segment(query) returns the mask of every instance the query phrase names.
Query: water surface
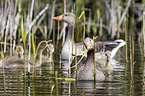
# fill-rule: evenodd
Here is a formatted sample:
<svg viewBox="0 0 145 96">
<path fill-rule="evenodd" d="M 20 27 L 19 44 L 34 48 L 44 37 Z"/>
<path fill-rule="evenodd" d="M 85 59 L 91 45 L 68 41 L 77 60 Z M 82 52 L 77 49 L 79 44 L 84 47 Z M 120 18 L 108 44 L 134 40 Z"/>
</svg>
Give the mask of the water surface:
<svg viewBox="0 0 145 96">
<path fill-rule="evenodd" d="M 104 81 L 95 81 L 97 82 L 91 81 L 79 81 L 75 82 L 73 81 L 69 82 L 69 81 L 55 79 L 58 77 L 60 78 L 64 78 L 68 77 L 67 74 L 68 71 L 64 69 L 64 64 L 68 64 L 68 62 L 59 64 L 59 62 L 55 63 L 55 67 L 53 69 L 52 64 L 53 63 L 43 63 L 41 67 L 39 68 L 35 68 L 34 71 L 34 75 L 33 72 L 33 68 L 31 71 L 30 78 L 28 74 L 26 75 L 26 79 L 25 81 L 24 73 L 24 69 L 16 69 L 18 68 L 12 69 L 4 69 L 5 73 L 4 74 L 2 68 L 0 68 L 0 95 L 13 95 L 18 96 L 25 95 L 29 96 L 30 95 L 50 96 L 51 95 L 55 96 L 64 95 L 62 96 L 71 95 L 100 95 L 104 95 L 123 96 L 134 95 L 139 96 L 139 95 L 143 96 L 145 94 L 144 90 L 144 73 L 145 75 L 144 68 L 144 62 L 141 62 L 140 48 L 136 43 L 135 45 L 135 54 L 134 59 L 135 63 L 134 66 L 133 75 L 131 75 L 130 67 L 129 63 L 130 63 L 128 58 L 128 62 L 126 62 L 125 55 L 125 47 L 121 48 L 117 54 L 115 58 L 117 62 L 115 66 L 114 65 L 114 70 L 110 71 L 106 73 L 106 80 Z M 5 80 L 5 86 L 6 90 L 4 90 L 4 80 Z M 4 75 L 5 75 L 5 79 L 4 79 Z"/>
</svg>

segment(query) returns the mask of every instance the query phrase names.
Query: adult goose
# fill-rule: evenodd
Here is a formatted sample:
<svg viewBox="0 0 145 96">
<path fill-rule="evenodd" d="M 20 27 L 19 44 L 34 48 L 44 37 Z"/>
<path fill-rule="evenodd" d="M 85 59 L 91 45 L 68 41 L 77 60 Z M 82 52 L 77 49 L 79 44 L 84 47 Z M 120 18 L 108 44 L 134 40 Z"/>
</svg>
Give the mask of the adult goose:
<svg viewBox="0 0 145 96">
<path fill-rule="evenodd" d="M 95 61 L 97 61 L 99 59 L 105 59 L 105 53 L 106 51 L 110 51 L 110 57 L 111 59 L 114 58 L 117 52 L 120 48 L 126 44 L 126 42 L 124 40 L 120 39 L 118 40 L 112 41 L 115 42 L 111 44 L 111 42 L 102 42 L 103 46 L 104 47 L 101 47 L 99 46 L 101 50 L 99 50 L 99 51 L 95 53 Z M 114 46 L 110 49 L 106 48 L 109 46 L 113 46 L 112 45 Z M 98 51 L 99 47 L 98 49 L 98 44 L 96 44 L 96 48 Z M 90 37 L 90 39 L 91 39 L 91 38 Z M 100 43 L 101 43 L 101 42 L 100 41 Z M 102 52 L 102 50 L 103 50 L 103 51 Z"/>
<path fill-rule="evenodd" d="M 72 59 L 72 54 L 71 56 L 72 52 L 72 42 L 74 42 L 73 46 L 74 48 L 73 49 L 73 53 L 75 53 L 75 43 L 76 42 L 72 41 L 72 33 L 75 27 L 75 15 L 72 13 L 65 13 L 65 14 L 55 17 L 51 18 L 54 20 L 66 22 L 68 25 L 68 31 L 66 40 L 64 44 L 61 52 L 62 58 L 63 59 L 70 59 L 68 58 Z M 78 44 L 77 47 L 78 50 L 77 51 L 78 53 L 82 53 L 83 49 L 83 44 Z"/>
<path fill-rule="evenodd" d="M 87 58 L 83 59 L 77 66 L 77 80 L 94 80 L 94 48 L 93 44 L 94 46 L 94 41 L 92 39 L 88 38 L 87 37 L 84 41 L 84 43 L 86 47 L 88 50 L 87 54 Z M 95 68 L 96 72 L 96 80 L 97 80 L 101 81 L 105 79 L 105 76 L 102 68 L 97 62 L 96 65 L 96 70 Z M 75 68 L 73 66 L 75 65 L 73 60 L 73 64 L 72 62 L 71 67 L 73 67 L 71 70 L 71 76 L 75 78 L 76 74 Z"/>
<path fill-rule="evenodd" d="M 115 63 L 113 59 L 115 56 L 117 52 L 120 48 L 126 44 L 126 42 L 124 40 L 120 39 L 119 40 L 111 41 L 99 42 L 95 42 L 95 61 L 99 63 L 99 65 L 100 63 L 102 67 L 106 66 L 106 61 L 108 60 L 109 63 L 114 65 L 114 63 Z M 91 38 L 87 37 L 88 39 L 93 40 Z M 78 56 L 79 59 L 81 56 Z M 110 60 L 107 59 L 108 57 L 109 59 Z"/>
<path fill-rule="evenodd" d="M 66 22 L 68 25 L 68 32 L 66 40 L 63 46 L 61 56 L 62 54 L 62 59 L 70 59 L 68 58 L 72 59 L 72 53 L 71 55 L 72 51 L 72 42 L 75 42 L 73 41 L 72 40 L 72 32 L 75 28 L 75 22 L 76 18 L 75 18 L 76 16 L 72 13 L 65 13 L 65 14 L 55 17 L 51 18 L 54 20 Z M 116 45 L 114 46 L 118 45 L 118 43 L 110 41 L 108 43 L 108 41 L 106 42 L 98 42 L 94 45 L 96 45 L 95 50 L 96 48 L 96 53 L 101 51 L 103 48 L 103 50 L 107 48 L 103 47 L 107 45 Z M 124 46 L 123 44 L 125 43 L 126 45 L 125 41 L 121 40 L 119 41 L 121 45 L 120 45 L 115 49 L 113 50 L 111 54 L 112 54 L 111 57 L 114 57 L 118 49 L 122 46 Z M 83 47 L 83 43 L 78 43 L 77 46 L 77 53 L 82 53 L 84 48 Z M 75 43 L 73 43 L 74 48 L 73 49 L 73 53 L 75 53 Z M 99 56 L 95 56 L 98 57 L 95 59 L 99 58 Z"/>
<path fill-rule="evenodd" d="M 42 41 L 44 42 L 40 42 L 37 48 L 36 55 L 35 59 L 32 59 L 30 62 L 32 68 L 33 65 L 34 63 L 34 67 L 40 67 L 42 62 L 42 54 L 43 50 L 47 47 L 48 42 L 51 42 L 49 41 Z M 25 62 L 23 58 L 14 58 L 16 59 L 12 58 L 5 58 L 4 61 L 4 67 L 7 68 L 24 68 L 24 66 Z"/>
</svg>

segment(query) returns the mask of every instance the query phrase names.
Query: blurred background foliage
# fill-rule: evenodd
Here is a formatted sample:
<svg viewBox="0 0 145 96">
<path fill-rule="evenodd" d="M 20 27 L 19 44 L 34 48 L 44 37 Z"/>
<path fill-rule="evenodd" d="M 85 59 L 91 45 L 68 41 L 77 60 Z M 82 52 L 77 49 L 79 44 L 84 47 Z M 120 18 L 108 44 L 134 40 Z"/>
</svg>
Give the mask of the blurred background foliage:
<svg viewBox="0 0 145 96">
<path fill-rule="evenodd" d="M 90 37 L 94 37 L 92 36 L 99 35 L 98 40 L 102 40 L 104 41 L 118 39 L 120 38 L 125 39 L 125 35 L 127 40 L 130 35 L 131 39 L 137 41 L 140 36 L 140 41 L 143 41 L 143 29 L 143 18 L 144 2 L 143 4 L 141 0 L 1 0 L 0 3 L 0 36 L 1 44 L 7 43 L 7 45 L 13 45 L 13 49 L 15 49 L 14 45 L 24 45 L 24 41 L 27 49 L 28 44 L 30 46 L 27 42 L 31 42 L 32 35 L 32 31 L 34 35 L 33 38 L 36 44 L 37 45 L 40 41 L 52 39 L 53 40 L 53 44 L 56 45 L 62 42 L 62 40 L 65 40 L 65 36 L 63 36 L 63 24 L 61 21 L 60 23 L 52 20 L 52 17 L 60 15 L 66 12 L 72 12 L 72 9 L 75 14 L 76 14 L 77 20 L 76 28 L 75 33 L 75 41 L 77 42 L 82 41 L 83 31 L 85 31 L 85 37 L 89 36 Z M 79 20 L 78 18 L 83 10 L 85 13 L 86 21 L 82 18 Z M 85 24 L 85 30 L 83 29 L 84 27 L 84 22 Z M 67 35 L 67 27 L 66 30 L 66 34 L 64 35 Z M 6 48 L 11 49 L 9 46 Z"/>
</svg>

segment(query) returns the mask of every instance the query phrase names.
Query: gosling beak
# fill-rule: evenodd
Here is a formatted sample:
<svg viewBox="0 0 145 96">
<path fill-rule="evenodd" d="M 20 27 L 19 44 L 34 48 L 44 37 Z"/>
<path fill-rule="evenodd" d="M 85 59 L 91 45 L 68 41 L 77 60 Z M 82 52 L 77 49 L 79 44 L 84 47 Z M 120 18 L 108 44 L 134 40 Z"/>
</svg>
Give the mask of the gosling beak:
<svg viewBox="0 0 145 96">
<path fill-rule="evenodd" d="M 110 60 L 111 58 L 111 56 L 107 56 L 107 60 Z"/>
<path fill-rule="evenodd" d="M 61 16 L 54 17 L 52 18 L 53 20 L 62 21 L 62 19 L 63 15 L 59 15 Z"/>
<path fill-rule="evenodd" d="M 23 54 L 19 53 L 18 52 L 18 57 L 21 58 L 22 58 Z"/>
<path fill-rule="evenodd" d="M 48 40 L 47 43 L 52 42 L 52 40 Z"/>
</svg>

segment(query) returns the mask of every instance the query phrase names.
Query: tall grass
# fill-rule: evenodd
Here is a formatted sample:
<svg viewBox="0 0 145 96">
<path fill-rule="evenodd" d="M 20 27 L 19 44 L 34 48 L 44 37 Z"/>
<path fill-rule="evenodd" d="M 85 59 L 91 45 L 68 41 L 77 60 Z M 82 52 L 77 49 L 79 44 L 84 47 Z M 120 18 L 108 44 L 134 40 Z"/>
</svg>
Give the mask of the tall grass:
<svg viewBox="0 0 145 96">
<path fill-rule="evenodd" d="M 125 26 L 125 41 L 128 42 L 128 13 L 125 19 L 125 23 L 126 21 Z M 125 53 L 126 51 L 126 62 L 128 62 L 128 48 L 127 50 L 128 46 L 128 44 L 127 42 L 125 46 L 126 50 Z"/>
<path fill-rule="evenodd" d="M 24 46 L 24 62 L 25 60 L 24 69 L 24 73 L 25 77 L 24 75 L 26 81 L 26 39 L 27 33 L 27 29 L 24 29 L 24 24 L 23 26 L 24 22 L 23 24 L 23 18 L 22 16 L 21 21 L 20 31 L 21 33 L 22 39 Z"/>
<path fill-rule="evenodd" d="M 71 4 L 67 4 L 71 2 L 67 1 L 64 1 L 62 4 L 58 1 L 53 0 L 53 2 L 52 3 L 48 2 L 49 3 L 51 7 L 48 8 L 48 4 L 47 7 L 48 11 L 37 16 L 37 15 L 42 8 L 44 8 L 46 1 L 41 2 L 43 4 L 41 4 L 40 5 L 40 1 L 36 1 L 32 0 L 32 2 L 31 3 L 27 5 L 26 3 L 31 1 L 25 0 L 27 1 L 17 0 L 15 1 L 11 0 L 9 4 L 7 0 L 4 2 L 1 0 L 1 12 L 2 14 L 0 20 L 2 24 L 1 25 L 1 41 L 5 40 L 5 45 L 4 52 L 6 52 L 6 46 L 7 40 L 10 40 L 10 43 L 12 43 L 16 44 L 17 41 L 16 41 L 19 28 L 19 18 L 24 17 L 24 25 L 26 28 L 29 34 L 29 49 L 31 49 L 30 45 L 31 45 L 30 39 L 31 35 L 32 27 L 34 27 L 34 36 L 40 30 L 45 38 L 45 39 L 50 38 L 52 38 L 52 30 L 57 30 L 52 28 L 54 27 L 53 23 L 53 20 L 51 19 L 57 11 L 57 14 L 61 14 L 63 12 L 70 12 L 70 11 L 73 7 L 75 12 L 73 13 L 77 14 L 77 18 L 79 16 L 83 9 L 88 11 L 87 13 L 85 22 L 83 24 L 88 27 L 82 27 L 84 28 L 86 33 L 85 36 L 89 36 L 96 35 L 102 36 L 106 35 L 105 32 L 112 37 L 110 37 L 109 38 L 111 39 L 120 38 L 120 34 L 126 34 L 121 29 L 123 26 L 123 22 L 125 22 L 125 17 L 127 13 L 129 8 L 133 3 L 131 3 L 131 0 L 126 1 L 128 2 L 116 0 L 102 1 L 92 1 L 93 5 L 88 7 L 87 5 L 92 3 L 86 1 L 80 0 L 75 2 L 75 8 L 73 3 Z M 77 33 L 76 40 L 78 41 L 82 39 L 80 38 L 85 38 L 79 34 L 82 34 L 83 32 L 81 23 L 78 19 L 77 22 L 77 30 L 75 30 L 76 35 Z M 60 39 L 62 32 L 60 32 L 61 33 L 55 35 L 54 32 L 56 33 L 56 31 L 53 31 L 53 38 L 58 36 L 59 34 L 59 41 L 61 38 Z M 64 42 L 65 40 L 65 31 L 62 31 L 64 32 L 62 41 Z M 14 9 L 14 12 L 12 9 L 10 12 L 11 16 L 7 11 L 9 8 Z M 10 36 L 8 28 L 9 29 L 11 29 L 11 33 L 10 39 L 6 37 Z M 41 24 L 45 24 L 45 26 L 41 26 Z M 66 25 L 66 23 L 63 28 L 64 30 Z M 54 44 L 56 39 L 53 39 Z M 12 6 L 13 3 L 16 6 Z M 35 17 L 37 17 L 37 18 L 35 22 Z M 20 35 L 20 41 L 22 37 Z M 13 51 L 14 49 L 15 46 L 13 46 Z M 136 4 L 134 1 L 134 5 Z M 11 7 L 9 6 L 7 5 L 11 5 Z M 63 6 L 62 8 L 59 6 Z M 12 31 L 12 27 L 14 28 Z M 126 4 L 126 6 L 123 5 Z M 46 20 L 45 21 L 45 22 L 42 21 Z M 35 7 L 34 9 L 32 8 Z M 30 51 L 29 54 L 31 53 Z"/>
<path fill-rule="evenodd" d="M 75 74 L 76 72 L 75 76 L 76 81 L 77 79 L 77 66 L 75 66 Z M 77 42 L 75 45 L 75 54 L 77 54 Z M 75 56 L 75 64 L 77 64 L 77 56 Z"/>
</svg>

